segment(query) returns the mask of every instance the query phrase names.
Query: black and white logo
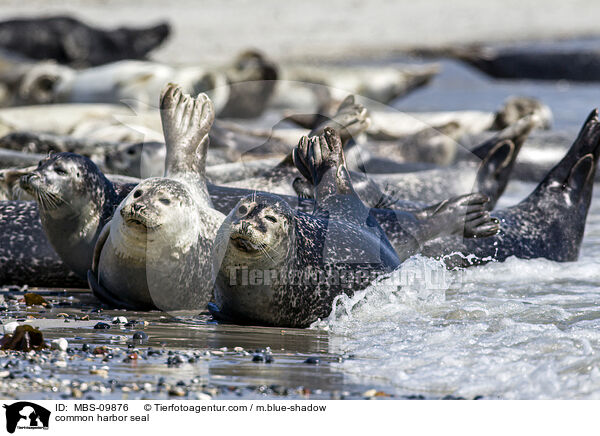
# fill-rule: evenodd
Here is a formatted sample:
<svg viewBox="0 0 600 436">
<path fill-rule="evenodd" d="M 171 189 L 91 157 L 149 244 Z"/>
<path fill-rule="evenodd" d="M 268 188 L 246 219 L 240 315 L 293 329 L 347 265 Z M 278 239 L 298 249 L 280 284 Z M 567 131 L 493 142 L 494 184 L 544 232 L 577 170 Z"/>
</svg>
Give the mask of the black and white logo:
<svg viewBox="0 0 600 436">
<path fill-rule="evenodd" d="M 43 407 L 31 402 L 22 401 L 8 405 L 4 405 L 6 416 L 6 428 L 9 433 L 14 433 L 16 429 L 48 429 L 51 412 Z"/>
</svg>

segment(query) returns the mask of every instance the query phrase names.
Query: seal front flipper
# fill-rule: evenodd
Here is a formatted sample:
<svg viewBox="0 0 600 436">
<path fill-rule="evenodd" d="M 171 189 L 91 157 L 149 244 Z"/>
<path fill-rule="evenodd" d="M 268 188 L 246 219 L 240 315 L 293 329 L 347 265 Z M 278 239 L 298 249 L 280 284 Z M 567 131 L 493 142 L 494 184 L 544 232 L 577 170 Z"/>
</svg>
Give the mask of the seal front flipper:
<svg viewBox="0 0 600 436">
<path fill-rule="evenodd" d="M 430 207 L 424 208 L 414 214 L 420 221 L 417 239 L 424 242 L 440 236 L 461 233 L 467 238 L 484 237 L 496 234 L 499 229 L 499 222 L 490 216 L 486 206 L 489 199 L 485 194 L 475 193 L 452 198 Z"/>
<path fill-rule="evenodd" d="M 154 307 L 143 308 L 138 304 L 132 304 L 120 299 L 100 285 L 94 273 L 90 270 L 87 275 L 89 285 L 94 296 L 104 304 L 112 308 L 130 310 L 148 310 L 157 309 Z"/>
</svg>

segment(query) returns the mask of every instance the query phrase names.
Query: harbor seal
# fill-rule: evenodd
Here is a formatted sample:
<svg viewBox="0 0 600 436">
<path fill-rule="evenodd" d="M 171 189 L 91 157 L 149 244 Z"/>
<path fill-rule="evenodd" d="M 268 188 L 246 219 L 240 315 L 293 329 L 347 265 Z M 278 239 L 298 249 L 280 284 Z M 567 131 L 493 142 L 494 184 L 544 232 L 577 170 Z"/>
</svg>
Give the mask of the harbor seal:
<svg viewBox="0 0 600 436">
<path fill-rule="evenodd" d="M 40 162 L 36 169 L 20 178 L 20 187 L 38 202 L 41 222 L 49 241 L 66 264 L 82 279 L 86 279 L 93 252 L 93 246 L 103 226 L 110 218 L 120 198 L 113 185 L 89 159 L 72 153 L 57 153 Z"/>
<path fill-rule="evenodd" d="M 196 99 L 184 94 L 179 86 L 168 84 L 161 97 L 161 115 L 167 152 L 165 177 L 146 179 L 136 186 L 117 208 L 111 220 L 104 227 L 94 249 L 92 268 L 88 275 L 90 287 L 100 300 L 113 306 L 130 309 L 160 309 L 164 311 L 193 313 L 204 310 L 212 292 L 212 247 L 215 236 L 224 216 L 212 207 L 204 176 L 209 131 L 214 119 L 214 109 L 208 97 L 201 93 Z"/>
<path fill-rule="evenodd" d="M 97 29 L 69 16 L 56 16 L 37 18 L 22 18 L 7 20 L 0 23 L 0 47 L 19 53 L 32 59 L 52 59 L 62 64 L 68 64 L 80 68 L 88 66 L 99 65 L 123 59 L 142 59 L 152 50 L 161 44 L 170 35 L 170 26 L 165 22 L 146 28 L 131 28 L 123 27 L 107 30 Z"/>
<path fill-rule="evenodd" d="M 290 327 L 305 327 L 320 317 L 324 317 L 331 311 L 333 300 L 340 294 L 351 294 L 367 286 L 377 277 L 392 271 L 418 248 L 420 243 L 457 218 L 455 203 L 444 211 L 452 202 L 436 206 L 438 215 L 432 210 L 428 211 L 431 226 L 418 225 L 409 232 L 402 230 L 404 242 L 392 246 L 374 213 L 360 199 L 354 190 L 344 161 L 341 140 L 333 129 L 327 127 L 321 137 L 303 137 L 294 153 L 294 162 L 302 174 L 313 184 L 316 193 L 313 213 L 296 212 L 280 197 L 270 194 L 256 194 L 243 198 L 229 214 L 220 228 L 215 243 L 216 262 L 215 303 L 208 306 L 214 318 L 238 322 Z M 481 207 L 464 208 L 466 221 L 472 221 L 477 225 L 490 225 Z"/>
<path fill-rule="evenodd" d="M 580 132 L 567 154 L 547 175 L 532 193 L 525 199 L 515 206 L 491 213 L 501 222 L 501 231 L 496 235 L 480 240 L 465 240 L 447 237 L 431 241 L 425 245 L 422 254 L 443 259 L 449 267 L 463 267 L 495 261 L 503 261 L 512 255 L 522 259 L 543 258 L 560 262 L 575 261 L 578 257 L 593 189 L 595 172 L 600 152 L 600 121 L 598 117 L 598 110 L 594 110 L 587 119 Z"/>
<path fill-rule="evenodd" d="M 218 270 L 215 287 L 215 306 L 210 306 L 214 316 L 238 321 L 288 327 L 306 327 L 313 321 L 329 312 L 334 298 L 341 293 L 351 293 L 368 285 L 368 282 L 355 284 L 353 278 L 347 289 L 338 282 L 332 285 L 326 281 L 336 275 L 353 275 L 357 270 L 370 277 L 390 272 L 399 265 L 400 260 L 382 230 L 353 190 L 350 179 L 343 165 L 341 143 L 332 130 L 326 129 L 323 136 L 304 140 L 299 147 L 303 164 L 313 177 L 319 193 L 314 214 L 296 213 L 281 197 L 265 194 L 251 196 L 241 200 L 220 228 L 215 244 Z M 311 287 L 304 284 L 286 283 L 285 279 L 296 273 L 308 273 L 324 275 L 325 279 Z M 242 268 L 248 268 L 254 276 L 257 272 L 272 274 L 267 283 L 261 279 L 259 284 L 245 283 L 242 277 Z"/>
</svg>

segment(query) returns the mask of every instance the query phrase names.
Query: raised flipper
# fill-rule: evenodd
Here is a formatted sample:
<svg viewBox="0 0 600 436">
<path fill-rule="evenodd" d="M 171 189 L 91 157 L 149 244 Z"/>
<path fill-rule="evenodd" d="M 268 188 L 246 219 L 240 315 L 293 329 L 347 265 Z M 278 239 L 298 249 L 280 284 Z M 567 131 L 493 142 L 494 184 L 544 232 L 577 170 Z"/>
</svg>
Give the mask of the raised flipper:
<svg viewBox="0 0 600 436">
<path fill-rule="evenodd" d="M 358 197 L 354 191 L 350 177 L 345 164 L 341 140 L 338 134 L 331 128 L 327 127 L 321 136 L 315 137 L 302 137 L 297 147 L 293 152 L 293 160 L 300 173 L 315 186 L 316 201 L 322 202 L 333 196 L 340 195 L 350 195 Z"/>
<path fill-rule="evenodd" d="M 167 153 L 166 157 L 165 176 L 169 177 L 175 174 L 195 172 L 203 177 L 205 173 L 206 156 L 209 143 L 209 132 L 214 121 L 214 107 L 206 94 L 200 94 L 195 98 L 183 93 L 181 88 L 174 84 L 169 84 L 163 90 L 161 97 L 161 117 Z"/>
</svg>

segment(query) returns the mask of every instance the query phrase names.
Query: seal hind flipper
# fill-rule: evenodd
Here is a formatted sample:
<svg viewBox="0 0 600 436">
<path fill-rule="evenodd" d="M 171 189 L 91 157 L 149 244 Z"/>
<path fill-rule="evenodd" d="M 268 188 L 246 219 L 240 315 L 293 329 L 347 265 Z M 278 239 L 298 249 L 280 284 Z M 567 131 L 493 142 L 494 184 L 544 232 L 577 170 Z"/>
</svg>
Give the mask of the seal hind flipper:
<svg viewBox="0 0 600 436">
<path fill-rule="evenodd" d="M 588 154 L 579 159 L 571 169 L 569 176 L 565 185 L 570 197 L 575 197 L 572 199 L 578 202 L 589 184 L 591 179 L 593 184 L 593 178 L 595 171 L 595 160 L 594 155 Z"/>
<path fill-rule="evenodd" d="M 327 127 L 320 137 L 302 137 L 298 145 L 294 150 L 293 158 L 296 166 L 303 176 L 315 186 L 318 201 L 323 201 L 333 195 L 344 194 L 350 194 L 358 197 L 354 191 L 346 166 L 340 137 L 333 128 Z"/>
<path fill-rule="evenodd" d="M 164 132 L 166 149 L 165 176 L 169 177 L 175 174 L 194 172 L 201 176 L 205 174 L 206 155 L 209 143 L 209 132 L 214 121 L 215 113 L 213 104 L 206 94 L 202 93 L 195 98 L 183 93 L 181 87 L 172 83 L 163 88 L 160 105 L 161 111 L 161 120 Z"/>
<path fill-rule="evenodd" d="M 504 191 L 509 179 L 512 168 L 517 155 L 515 144 L 508 139 L 497 144 L 490 151 L 480 166 L 476 176 L 476 190 L 488 196 L 489 200 L 487 204 L 488 210 L 492 210 L 498 199 Z"/>
</svg>

